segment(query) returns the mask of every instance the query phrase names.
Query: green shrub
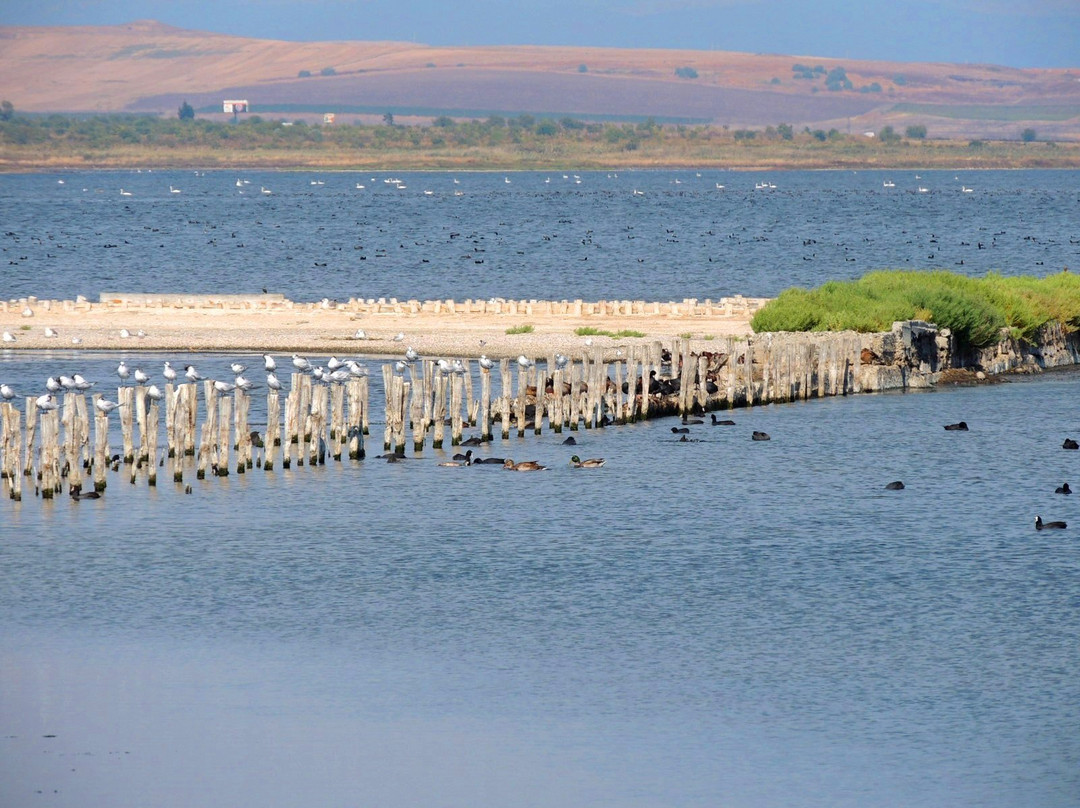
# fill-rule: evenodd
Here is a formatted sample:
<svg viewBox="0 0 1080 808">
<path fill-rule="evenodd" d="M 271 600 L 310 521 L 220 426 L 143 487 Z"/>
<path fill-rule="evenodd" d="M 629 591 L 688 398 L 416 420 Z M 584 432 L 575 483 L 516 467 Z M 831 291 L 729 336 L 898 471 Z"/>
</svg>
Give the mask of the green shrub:
<svg viewBox="0 0 1080 808">
<path fill-rule="evenodd" d="M 534 326 L 530 324 L 523 324 L 516 326 L 507 329 L 505 333 L 509 335 L 534 333 Z"/>
<path fill-rule="evenodd" d="M 1054 320 L 1070 331 L 1080 329 L 1080 277 L 1066 271 L 1046 278 L 1000 276 L 993 273 L 979 279 L 943 271 L 918 271 L 896 270 L 869 273 L 859 280 L 847 282 L 832 281 L 812 290 L 796 288 L 786 290 L 756 313 L 751 323 L 754 331 L 827 331 L 850 330 L 868 332 L 889 330 L 894 320 L 923 319 L 952 330 L 962 346 L 982 347 L 996 342 L 1005 327 L 1024 339 L 1031 339 L 1040 328 Z"/>
</svg>

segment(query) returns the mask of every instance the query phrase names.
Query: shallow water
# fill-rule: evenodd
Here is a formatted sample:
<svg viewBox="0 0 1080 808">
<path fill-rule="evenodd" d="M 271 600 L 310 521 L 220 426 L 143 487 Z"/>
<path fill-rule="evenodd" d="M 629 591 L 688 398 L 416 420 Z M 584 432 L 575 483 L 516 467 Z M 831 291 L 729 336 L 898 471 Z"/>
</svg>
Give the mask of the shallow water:
<svg viewBox="0 0 1080 808">
<path fill-rule="evenodd" d="M 1080 796 L 1080 685 L 1080 569 L 1072 530 L 1035 532 L 1033 514 L 1080 523 L 1075 502 L 1052 491 L 1077 471 L 1080 455 L 1060 449 L 1064 436 L 1080 434 L 1075 412 L 1080 375 L 1070 370 L 992 387 L 856 397 L 735 412 L 736 427 L 694 426 L 689 444 L 677 442 L 666 420 L 577 434 L 582 445 L 569 450 L 555 434 L 500 441 L 480 452 L 550 463 L 550 472 L 511 475 L 497 468 L 438 468 L 439 453 L 387 466 L 370 438 L 368 460 L 195 482 L 191 497 L 169 482 L 153 490 L 112 477 L 102 501 L 2 502 L 6 539 L 0 547 L 1 714 L 0 799 L 5 805 L 109 806 L 218 804 L 551 805 L 1069 806 Z M 570 453 L 607 458 L 601 470 L 570 470 Z M 964 419 L 969 433 L 947 433 L 941 425 Z M 755 428 L 774 436 L 767 444 L 749 440 Z M 904 479 L 906 491 L 884 491 L 892 479 Z"/>
<path fill-rule="evenodd" d="M 793 285 L 810 286 L 883 268 L 941 268 L 966 273 L 1045 274 L 1080 265 L 1080 173 L 1074 171 L 779 172 L 669 171 L 602 173 L 414 173 L 393 175 L 332 172 L 154 172 L 0 175 L 0 260 L 5 266 L 2 297 L 97 298 L 101 292 L 259 293 L 263 288 L 300 300 L 394 297 L 428 299 L 505 298 L 677 300 L 731 295 L 772 296 Z"/>
</svg>

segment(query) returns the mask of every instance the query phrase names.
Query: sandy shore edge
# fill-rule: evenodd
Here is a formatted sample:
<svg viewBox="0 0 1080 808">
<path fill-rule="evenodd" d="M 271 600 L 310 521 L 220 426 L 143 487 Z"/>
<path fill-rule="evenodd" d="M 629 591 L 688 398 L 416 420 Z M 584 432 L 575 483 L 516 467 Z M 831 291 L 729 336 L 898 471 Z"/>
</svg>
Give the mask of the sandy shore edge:
<svg viewBox="0 0 1080 808">
<path fill-rule="evenodd" d="M 72 350 L 204 352 L 253 352 L 364 355 L 397 355 L 409 347 L 429 355 L 475 357 L 545 356 L 555 352 L 574 354 L 591 345 L 612 348 L 684 336 L 705 344 L 717 338 L 750 335 L 750 319 L 761 302 L 755 300 L 736 308 L 644 303 L 640 313 L 614 313 L 593 308 L 587 313 L 544 313 L 545 305 L 530 305 L 528 312 L 498 313 L 403 308 L 331 306 L 321 303 L 290 303 L 286 306 L 261 307 L 256 304 L 235 307 L 115 305 L 32 300 L 10 301 L 0 308 L 0 329 L 15 338 L 0 344 L 2 350 Z M 609 332 L 636 331 L 644 337 L 594 335 L 589 337 L 574 333 L 583 326 Z M 532 325 L 530 333 L 507 334 L 508 330 Z"/>
</svg>

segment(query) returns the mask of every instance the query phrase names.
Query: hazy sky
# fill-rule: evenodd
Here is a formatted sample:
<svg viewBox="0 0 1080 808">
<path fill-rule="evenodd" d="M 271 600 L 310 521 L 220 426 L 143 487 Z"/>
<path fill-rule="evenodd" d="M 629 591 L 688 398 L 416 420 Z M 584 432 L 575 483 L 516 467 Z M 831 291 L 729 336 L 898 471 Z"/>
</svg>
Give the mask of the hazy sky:
<svg viewBox="0 0 1080 808">
<path fill-rule="evenodd" d="M 296 40 L 405 40 L 437 45 L 533 44 L 712 49 L 845 58 L 997 64 L 1018 67 L 1080 67 L 1080 0 L 543 0 L 190 0 L 0 0 L 0 23 L 11 25 L 117 24 L 138 19 L 156 19 L 176 26 L 264 38 Z"/>
</svg>

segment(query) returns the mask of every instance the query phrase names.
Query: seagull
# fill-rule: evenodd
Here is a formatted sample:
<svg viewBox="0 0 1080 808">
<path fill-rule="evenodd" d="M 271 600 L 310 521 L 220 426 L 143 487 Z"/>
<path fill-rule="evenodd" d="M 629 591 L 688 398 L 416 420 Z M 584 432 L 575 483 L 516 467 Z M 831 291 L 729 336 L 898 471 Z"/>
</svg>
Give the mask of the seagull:
<svg viewBox="0 0 1080 808">
<path fill-rule="evenodd" d="M 361 365 L 356 361 L 351 359 L 346 361 L 346 364 L 351 374 L 356 377 L 365 377 L 369 375 L 368 369 L 365 366 Z"/>
<path fill-rule="evenodd" d="M 50 327 L 45 327 L 44 332 L 44 337 L 49 338 L 54 338 L 58 336 L 58 332 Z"/>
<path fill-rule="evenodd" d="M 237 385 L 228 383 L 223 381 L 214 380 L 213 383 L 214 387 L 218 392 L 227 393 L 236 389 Z"/>
<path fill-rule="evenodd" d="M 519 355 L 517 362 L 521 368 L 528 368 L 534 366 L 534 361 L 530 359 L 523 355 Z"/>
<path fill-rule="evenodd" d="M 246 365 L 242 364 L 238 362 L 233 362 L 229 364 L 231 370 L 234 375 L 238 375 L 242 374 L 245 369 L 246 371 Z"/>
<path fill-rule="evenodd" d="M 296 354 L 293 354 L 292 359 L 292 363 L 295 368 L 301 372 L 312 372 L 312 365 L 308 360 Z"/>
<path fill-rule="evenodd" d="M 267 385 L 271 390 L 278 391 L 282 389 L 281 383 L 272 370 L 267 373 Z"/>
<path fill-rule="evenodd" d="M 74 378 L 63 375 L 60 375 L 58 380 L 61 387 L 71 392 L 77 388 L 77 384 Z"/>
<path fill-rule="evenodd" d="M 320 366 L 313 366 L 311 369 L 312 375 L 314 380 L 319 381 L 324 381 L 325 373 L 324 369 Z"/>
<path fill-rule="evenodd" d="M 119 333 L 120 338 L 126 339 L 131 336 L 130 332 L 126 329 L 121 329 Z"/>
<path fill-rule="evenodd" d="M 35 402 L 37 409 L 42 412 L 51 411 L 58 409 L 58 405 L 53 395 L 51 393 L 38 396 Z"/>
<path fill-rule="evenodd" d="M 8 343 L 12 343 L 16 342 L 16 338 L 8 331 L 4 331 L 2 337 L 3 342 Z"/>
<path fill-rule="evenodd" d="M 149 376 L 139 368 L 135 368 L 134 373 L 134 377 L 136 384 L 141 385 L 145 385 L 149 380 Z"/>
<path fill-rule="evenodd" d="M 185 365 L 185 375 L 188 380 L 192 382 L 196 382 L 204 379 L 205 377 L 201 376 L 193 365 Z"/>
<path fill-rule="evenodd" d="M 405 353 L 405 357 L 407 361 L 411 362 L 415 361 L 421 357 L 412 347 L 408 347 Z"/>
<path fill-rule="evenodd" d="M 400 342 L 404 340 L 405 336 L 403 332 L 399 332 L 398 334 L 393 337 L 393 341 Z"/>
<path fill-rule="evenodd" d="M 455 374 L 461 375 L 466 373 L 466 368 L 462 359 L 455 359 L 453 363 L 452 369 Z"/>
<path fill-rule="evenodd" d="M 565 367 L 569 360 L 567 356 L 560 354 L 556 354 L 555 359 L 555 364 L 557 369 L 561 369 Z"/>
<path fill-rule="evenodd" d="M 46 381 L 45 385 L 47 390 L 51 393 L 57 392 L 61 389 L 61 385 L 54 377 L 49 377 Z"/>
<path fill-rule="evenodd" d="M 341 368 L 330 373 L 328 377 L 330 381 L 338 383 L 343 383 L 349 379 L 352 375 L 348 369 Z"/>
<path fill-rule="evenodd" d="M 251 390 L 255 387 L 254 383 L 247 379 L 242 375 L 238 374 L 234 379 L 234 383 L 236 387 L 246 392 Z"/>
<path fill-rule="evenodd" d="M 405 371 L 408 366 L 403 360 L 397 360 L 394 365 L 394 369 L 396 373 L 401 374 Z"/>
<path fill-rule="evenodd" d="M 0 395 L 5 401 L 9 401 L 16 397 L 16 393 L 10 386 L 6 384 L 0 384 Z"/>
<path fill-rule="evenodd" d="M 272 372 L 276 370 L 276 361 L 272 355 L 263 355 L 264 363 L 264 369 L 268 372 Z"/>
<path fill-rule="evenodd" d="M 146 397 L 153 401 L 159 401 L 163 399 L 164 395 L 156 385 L 150 385 L 146 391 Z"/>
<path fill-rule="evenodd" d="M 77 345 L 82 343 L 82 339 L 79 337 L 72 337 L 71 340 L 72 344 L 73 344 Z"/>
<path fill-rule="evenodd" d="M 136 332 L 136 337 L 140 338 L 144 338 L 146 337 L 146 333 L 144 330 L 140 329 Z"/>
<path fill-rule="evenodd" d="M 94 386 L 97 382 L 89 382 L 79 374 L 75 373 L 72 378 L 75 383 L 76 389 L 81 390 L 87 390 Z"/>
<path fill-rule="evenodd" d="M 448 360 L 444 358 L 439 358 L 436 363 L 437 367 L 440 371 L 444 373 L 448 373 L 452 372 L 452 365 Z"/>
<path fill-rule="evenodd" d="M 345 367 L 346 363 L 340 360 L 338 360 L 336 356 L 331 356 L 327 362 L 327 366 L 331 371 L 335 371 Z"/>
<path fill-rule="evenodd" d="M 103 398 L 95 400 L 94 404 L 95 408 L 106 415 L 107 415 L 114 410 L 123 405 Z"/>
<path fill-rule="evenodd" d="M 177 377 L 177 373 L 169 361 L 164 361 L 163 375 L 167 382 L 171 382 L 175 381 Z"/>
<path fill-rule="evenodd" d="M 366 332 L 362 329 L 357 329 L 353 335 L 353 339 L 362 340 L 367 338 Z"/>
<path fill-rule="evenodd" d="M 22 316 L 28 318 L 34 316 L 34 311 L 29 307 L 25 307 L 22 312 Z"/>
<path fill-rule="evenodd" d="M 591 346 L 593 343 L 592 337 L 588 337 L 584 340 L 584 344 L 587 346 Z"/>
<path fill-rule="evenodd" d="M 493 361 L 485 355 L 481 355 L 479 361 L 480 367 L 486 370 L 491 370 L 494 365 Z"/>
</svg>

